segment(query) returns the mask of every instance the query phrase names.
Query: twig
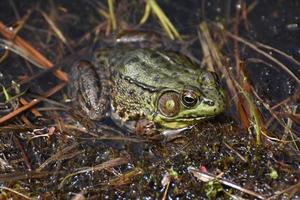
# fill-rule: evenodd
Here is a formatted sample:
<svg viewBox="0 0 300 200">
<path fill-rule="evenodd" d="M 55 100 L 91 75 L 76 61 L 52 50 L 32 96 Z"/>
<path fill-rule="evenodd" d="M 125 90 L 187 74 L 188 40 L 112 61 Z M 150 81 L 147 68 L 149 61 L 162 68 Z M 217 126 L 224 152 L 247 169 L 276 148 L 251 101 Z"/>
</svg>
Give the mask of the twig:
<svg viewBox="0 0 300 200">
<path fill-rule="evenodd" d="M 47 165 L 56 160 L 64 160 L 70 158 L 69 154 L 71 153 L 72 155 L 72 157 L 79 154 L 76 152 L 74 152 L 76 148 L 79 145 L 76 143 L 70 146 L 67 146 L 61 150 L 58 151 L 50 157 L 39 166 L 36 170 L 38 172 L 39 172 L 44 169 Z M 67 154 L 68 156 L 65 155 Z"/>
<path fill-rule="evenodd" d="M 291 56 L 284 52 L 278 49 L 272 47 L 268 45 L 258 42 L 256 42 L 257 45 L 261 47 L 266 49 L 271 50 L 287 58 L 291 61 L 300 66 L 300 62 Z"/>
<path fill-rule="evenodd" d="M 106 168 L 110 168 L 124 164 L 127 164 L 129 161 L 129 159 L 125 157 L 117 157 L 119 158 L 112 159 L 97 165 L 93 167 L 91 167 L 81 170 L 78 171 L 70 174 L 65 177 L 64 178 L 61 182 L 59 186 L 59 188 L 62 188 L 66 180 L 70 178 L 75 175 L 84 173 L 98 171 L 102 170 Z"/>
<path fill-rule="evenodd" d="M 110 19 L 112 27 L 112 30 L 116 30 L 117 27 L 115 15 L 114 11 L 113 0 L 108 0 L 109 12 Z"/>
<path fill-rule="evenodd" d="M 261 143 L 261 136 L 263 127 L 262 124 L 262 120 L 259 114 L 258 109 L 255 104 L 251 95 L 246 91 L 236 82 L 235 83 L 239 88 L 241 92 L 245 98 L 248 104 L 250 111 L 251 116 L 254 121 L 254 126 L 256 134 L 256 141 L 257 145 L 260 145 Z"/>
<path fill-rule="evenodd" d="M 31 109 L 32 115 L 33 113 L 35 117 L 41 117 L 42 115 L 37 109 L 33 108 Z M 20 103 L 23 105 L 27 105 L 29 103 L 26 99 L 22 98 L 20 98 Z"/>
<path fill-rule="evenodd" d="M 276 199 L 277 199 L 278 196 L 291 190 L 298 188 L 299 191 L 300 189 L 300 182 L 297 183 L 283 190 L 275 192 L 275 195 L 271 196 L 272 197 L 267 198 L 267 200 Z"/>
<path fill-rule="evenodd" d="M 16 44 L 18 46 L 24 49 L 30 55 L 34 58 L 36 62 L 37 62 L 41 65 L 47 68 L 51 68 L 53 65 L 52 63 L 39 52 L 35 49 L 28 43 L 20 37 L 18 36 L 12 31 L 7 27 L 0 21 L 0 32 L 6 39 L 10 40 Z M 64 72 L 60 70 L 56 70 L 55 74 L 59 79 L 64 81 L 68 81 L 68 77 Z"/>
<path fill-rule="evenodd" d="M 159 21 L 169 37 L 173 40 L 176 38 L 180 40 L 182 40 L 181 36 L 175 27 L 163 11 L 159 6 L 156 1 L 157 0 L 147 0 L 146 3 L 145 11 L 144 15 L 141 20 L 140 23 L 141 24 L 145 23 L 148 18 L 150 14 L 150 11 L 154 11 L 153 12 L 159 20 Z"/>
<path fill-rule="evenodd" d="M 1 124 L 12 118 L 28 109 L 32 107 L 38 103 L 42 101 L 42 98 L 38 98 L 34 99 L 26 105 L 23 106 L 8 114 L 0 118 L 0 124 Z M 49 90 L 41 96 L 46 97 L 52 96 L 55 93 L 62 89 L 66 84 L 66 82 L 63 82 L 53 88 Z"/>
<path fill-rule="evenodd" d="M 266 199 L 265 197 L 259 194 L 247 189 L 243 188 L 240 186 L 236 184 L 225 179 L 221 178 L 209 173 L 203 172 L 200 171 L 193 167 L 188 167 L 188 172 L 192 173 L 197 179 L 202 181 L 205 182 L 213 181 L 215 180 L 225 185 L 241 191 L 252 196 L 254 196 L 260 199 Z"/>
<path fill-rule="evenodd" d="M 32 200 L 31 199 L 33 198 L 30 198 L 30 197 L 19 192 L 15 190 L 4 186 L 0 186 L 0 189 L 9 191 L 18 195 L 26 199 Z"/>
<path fill-rule="evenodd" d="M 64 44 L 70 48 L 69 46 L 69 42 L 68 44 L 67 40 L 63 34 L 52 19 L 44 12 L 42 11 L 40 11 L 42 15 L 45 19 L 54 32 L 57 36 Z"/>
<path fill-rule="evenodd" d="M 10 173 L 1 173 L 0 176 L 0 181 L 3 182 L 9 183 L 23 180 L 34 179 L 42 179 L 51 175 L 56 174 L 64 174 L 67 172 L 63 171 L 54 171 L 56 172 L 50 171 L 44 171 L 40 172 L 32 171 L 28 171 L 22 172 L 14 171 Z"/>
<path fill-rule="evenodd" d="M 13 136 L 13 140 L 16 146 L 19 150 L 20 151 L 23 158 L 23 160 L 25 163 L 25 164 L 30 171 L 32 170 L 32 167 L 30 163 L 31 163 L 28 156 L 23 147 L 23 145 L 22 145 L 17 137 Z"/>
<path fill-rule="evenodd" d="M 248 162 L 246 158 L 244 157 L 238 152 L 228 144 L 225 142 L 224 141 L 224 145 L 229 149 L 235 153 L 243 162 L 247 163 Z"/>
<path fill-rule="evenodd" d="M 237 94 L 238 94 L 237 89 L 234 83 L 234 79 L 230 70 L 228 70 L 228 67 L 224 67 L 224 60 L 223 56 L 212 39 L 207 22 L 203 22 L 199 25 L 199 29 L 198 34 L 203 51 L 206 57 L 205 58 L 206 64 L 210 65 L 208 69 L 216 71 L 216 69 L 220 70 L 222 74 L 227 78 L 225 80 L 226 82 L 232 97 L 236 97 L 238 98 L 233 98 L 233 100 L 239 113 L 240 117 L 243 127 L 247 129 L 250 125 L 249 121 L 248 116 L 240 98 Z"/>
<path fill-rule="evenodd" d="M 285 65 L 277 59 L 271 56 L 267 53 L 258 48 L 257 46 L 238 36 L 234 35 L 233 34 L 229 32 L 224 30 L 224 31 L 229 37 L 233 38 L 246 45 L 252 49 L 256 51 L 272 61 L 282 68 L 285 71 L 298 82 L 299 85 L 300 83 L 300 79 Z"/>
</svg>

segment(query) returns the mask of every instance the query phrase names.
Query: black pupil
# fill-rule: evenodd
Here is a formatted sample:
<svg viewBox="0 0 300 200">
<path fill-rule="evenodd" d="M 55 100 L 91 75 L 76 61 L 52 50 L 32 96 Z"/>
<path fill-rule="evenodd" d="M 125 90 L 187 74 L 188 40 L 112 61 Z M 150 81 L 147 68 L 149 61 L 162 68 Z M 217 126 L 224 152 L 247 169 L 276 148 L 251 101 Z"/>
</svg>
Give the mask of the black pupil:
<svg viewBox="0 0 300 200">
<path fill-rule="evenodd" d="M 184 100 L 187 104 L 191 104 L 194 103 L 195 99 L 194 98 L 189 96 L 185 96 L 184 99 Z"/>
</svg>

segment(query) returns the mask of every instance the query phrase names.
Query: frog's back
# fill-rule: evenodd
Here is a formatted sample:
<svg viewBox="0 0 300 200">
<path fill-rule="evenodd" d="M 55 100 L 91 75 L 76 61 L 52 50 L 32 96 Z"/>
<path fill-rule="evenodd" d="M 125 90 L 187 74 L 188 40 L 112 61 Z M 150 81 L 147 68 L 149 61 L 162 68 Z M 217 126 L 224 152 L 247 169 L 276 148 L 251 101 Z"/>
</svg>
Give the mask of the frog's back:
<svg viewBox="0 0 300 200">
<path fill-rule="evenodd" d="M 139 48 L 141 49 L 119 50 L 115 51 L 110 60 L 110 67 L 119 74 L 125 78 L 134 82 L 145 86 L 151 88 L 156 89 L 160 88 L 164 86 L 168 86 L 168 88 L 177 88 L 184 85 L 188 82 L 192 85 L 197 85 L 198 83 L 197 77 L 202 70 L 200 69 L 193 63 L 187 58 L 183 56 L 173 52 L 168 52 L 156 50 L 148 49 L 143 49 Z"/>
</svg>

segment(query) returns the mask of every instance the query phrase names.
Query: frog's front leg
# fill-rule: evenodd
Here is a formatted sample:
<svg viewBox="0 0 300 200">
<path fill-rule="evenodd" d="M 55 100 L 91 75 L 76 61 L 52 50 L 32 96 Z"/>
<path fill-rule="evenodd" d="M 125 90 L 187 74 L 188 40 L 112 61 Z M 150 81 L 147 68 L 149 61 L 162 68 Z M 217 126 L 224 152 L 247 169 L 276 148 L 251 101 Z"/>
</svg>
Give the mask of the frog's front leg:
<svg viewBox="0 0 300 200">
<path fill-rule="evenodd" d="M 134 123 L 134 128 L 133 130 L 136 134 L 147 137 L 149 139 L 153 140 L 157 140 L 167 142 L 180 137 L 182 136 L 181 133 L 192 128 L 194 126 L 190 126 L 178 129 L 172 129 L 160 130 L 156 127 L 155 123 L 146 119 L 140 119 Z"/>
<path fill-rule="evenodd" d="M 91 62 L 83 60 L 82 61 L 76 62 L 72 68 L 70 74 L 69 93 L 72 99 L 75 111 L 79 111 L 93 120 L 100 120 L 106 117 L 109 110 L 110 100 L 110 84 L 107 76 L 98 74 L 96 69 Z M 104 70 L 102 74 L 106 73 Z"/>
</svg>

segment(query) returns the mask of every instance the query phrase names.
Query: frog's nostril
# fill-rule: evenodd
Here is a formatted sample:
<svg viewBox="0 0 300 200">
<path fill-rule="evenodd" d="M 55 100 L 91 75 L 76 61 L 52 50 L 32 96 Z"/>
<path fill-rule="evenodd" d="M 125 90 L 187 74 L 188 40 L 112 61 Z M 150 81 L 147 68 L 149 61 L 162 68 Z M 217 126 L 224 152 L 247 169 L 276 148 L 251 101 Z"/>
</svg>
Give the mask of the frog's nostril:
<svg viewBox="0 0 300 200">
<path fill-rule="evenodd" d="M 202 102 L 205 104 L 209 105 L 210 106 L 214 106 L 215 105 L 214 101 L 206 99 L 205 98 Z"/>
</svg>

